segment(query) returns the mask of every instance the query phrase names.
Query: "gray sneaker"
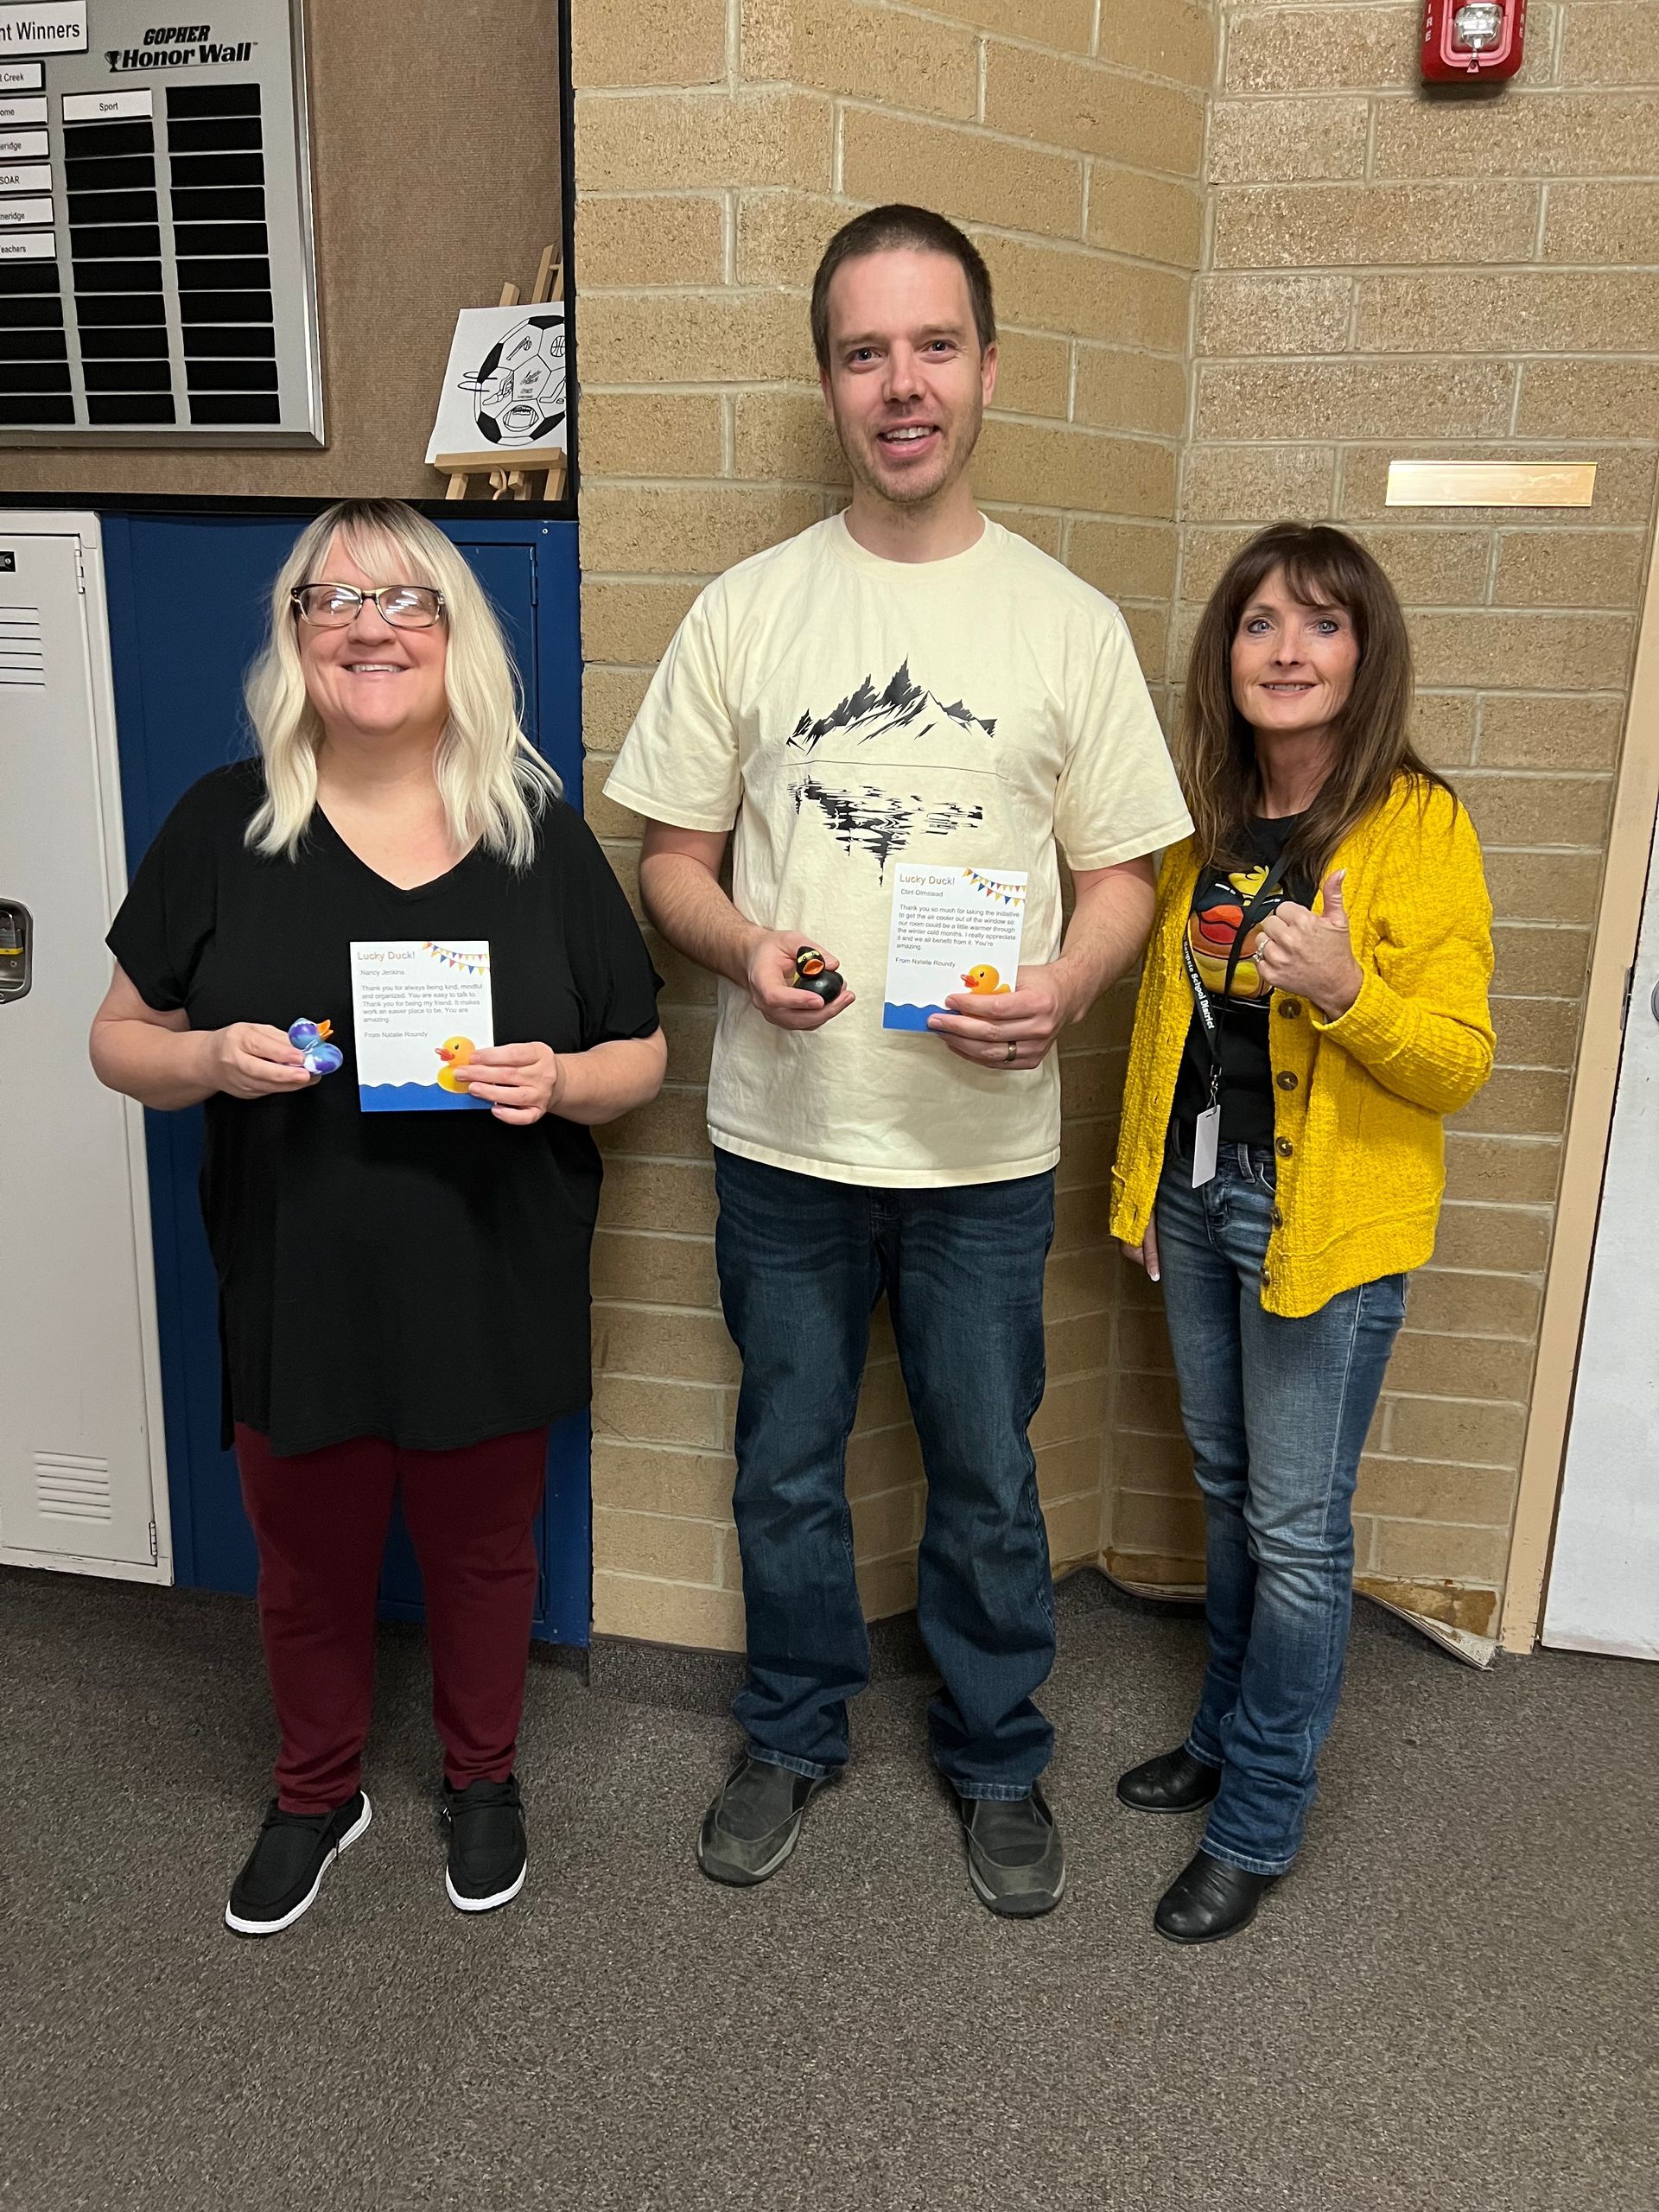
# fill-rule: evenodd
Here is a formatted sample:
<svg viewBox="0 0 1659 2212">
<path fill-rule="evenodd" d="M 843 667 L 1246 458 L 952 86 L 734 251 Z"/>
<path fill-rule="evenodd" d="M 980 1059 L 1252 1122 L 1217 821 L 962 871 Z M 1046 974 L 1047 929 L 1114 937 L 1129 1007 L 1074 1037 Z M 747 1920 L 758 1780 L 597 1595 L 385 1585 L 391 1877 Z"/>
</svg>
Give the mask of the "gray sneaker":
<svg viewBox="0 0 1659 2212">
<path fill-rule="evenodd" d="M 767 1878 L 790 1857 L 798 1840 L 806 1806 L 823 1784 L 770 1763 L 747 1756 L 734 1769 L 707 1812 L 699 1836 L 696 1858 L 703 1873 L 715 1881 L 734 1885 L 753 1885 Z"/>
<path fill-rule="evenodd" d="M 969 1876 L 976 1893 L 990 1911 L 1001 1916 L 1021 1918 L 1043 1916 L 1058 1904 L 1065 1885 L 1065 1853 L 1060 1832 L 1039 1787 L 1035 1785 L 1026 1797 L 1014 1801 L 957 1798 L 964 1833 Z"/>
</svg>

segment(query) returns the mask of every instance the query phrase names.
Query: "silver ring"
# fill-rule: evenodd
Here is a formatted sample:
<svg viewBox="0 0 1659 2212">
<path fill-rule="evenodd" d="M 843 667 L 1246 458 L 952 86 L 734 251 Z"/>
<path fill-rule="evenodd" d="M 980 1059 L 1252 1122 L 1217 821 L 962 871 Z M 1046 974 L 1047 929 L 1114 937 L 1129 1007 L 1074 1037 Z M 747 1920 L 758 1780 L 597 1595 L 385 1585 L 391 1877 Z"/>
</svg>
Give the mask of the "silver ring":
<svg viewBox="0 0 1659 2212">
<path fill-rule="evenodd" d="M 1019 1048 L 1016 1042 L 1010 1041 L 1007 1046 L 1006 1057 L 1007 1065 L 1013 1065 L 1016 1060 Z"/>
</svg>

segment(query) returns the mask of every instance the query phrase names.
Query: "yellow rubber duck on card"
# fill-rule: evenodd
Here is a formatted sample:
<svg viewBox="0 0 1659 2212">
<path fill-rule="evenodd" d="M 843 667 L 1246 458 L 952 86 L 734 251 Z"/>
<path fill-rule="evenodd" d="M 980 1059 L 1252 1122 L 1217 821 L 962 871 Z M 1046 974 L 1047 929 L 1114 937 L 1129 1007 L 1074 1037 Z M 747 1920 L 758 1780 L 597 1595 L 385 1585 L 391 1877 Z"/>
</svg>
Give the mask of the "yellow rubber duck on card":
<svg viewBox="0 0 1659 2212">
<path fill-rule="evenodd" d="M 436 1048 L 438 1057 L 445 1063 L 437 1077 L 439 1086 L 452 1093 L 466 1096 L 469 1084 L 456 1078 L 473 1058 L 475 1049 L 473 1040 L 463 1037 L 453 1037 Z"/>
<path fill-rule="evenodd" d="M 962 979 L 969 993 L 979 995 L 1010 995 L 1011 987 L 1001 982 L 998 970 L 993 966 L 980 964 L 965 972 Z"/>
</svg>

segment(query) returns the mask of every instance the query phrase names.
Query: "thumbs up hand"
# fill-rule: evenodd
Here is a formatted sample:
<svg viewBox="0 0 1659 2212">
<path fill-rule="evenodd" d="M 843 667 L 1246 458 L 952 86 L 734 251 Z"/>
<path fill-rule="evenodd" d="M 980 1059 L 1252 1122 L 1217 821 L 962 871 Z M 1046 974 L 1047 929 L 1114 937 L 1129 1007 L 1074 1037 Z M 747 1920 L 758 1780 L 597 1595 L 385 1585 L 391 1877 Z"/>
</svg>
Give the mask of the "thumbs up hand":
<svg viewBox="0 0 1659 2212">
<path fill-rule="evenodd" d="M 1307 998 L 1328 1019 L 1336 1019 L 1351 1008 L 1361 988 L 1363 976 L 1352 953 L 1344 896 L 1344 870 L 1332 874 L 1323 887 L 1320 913 L 1292 901 L 1284 901 L 1259 928 L 1252 954 L 1262 977 L 1275 990 Z"/>
</svg>

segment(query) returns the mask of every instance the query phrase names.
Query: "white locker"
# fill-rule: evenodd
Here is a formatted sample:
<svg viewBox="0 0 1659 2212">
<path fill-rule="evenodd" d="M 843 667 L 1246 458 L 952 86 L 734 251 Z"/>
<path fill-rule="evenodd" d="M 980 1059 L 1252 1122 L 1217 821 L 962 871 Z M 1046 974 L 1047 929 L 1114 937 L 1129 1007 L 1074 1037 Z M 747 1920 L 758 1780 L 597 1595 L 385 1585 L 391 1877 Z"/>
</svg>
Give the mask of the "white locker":
<svg viewBox="0 0 1659 2212">
<path fill-rule="evenodd" d="M 141 1109 L 100 1086 L 87 1060 L 87 1033 L 111 970 L 103 938 L 126 884 L 108 630 L 98 520 L 91 513 L 0 512 L 0 1561 L 160 1583 L 172 1578 L 147 1175 Z M 28 928 L 30 970 L 23 988 L 19 930 Z"/>
</svg>

